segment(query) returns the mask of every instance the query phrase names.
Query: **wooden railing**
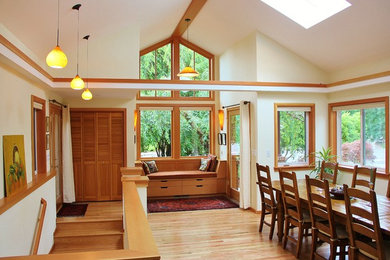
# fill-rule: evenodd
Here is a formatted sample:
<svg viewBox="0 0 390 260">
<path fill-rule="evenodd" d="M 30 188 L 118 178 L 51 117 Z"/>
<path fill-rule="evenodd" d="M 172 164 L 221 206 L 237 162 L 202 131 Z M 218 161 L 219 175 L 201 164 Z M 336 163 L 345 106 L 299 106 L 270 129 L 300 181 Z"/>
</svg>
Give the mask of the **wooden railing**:
<svg viewBox="0 0 390 260">
<path fill-rule="evenodd" d="M 34 235 L 33 244 L 32 248 L 31 255 L 37 255 L 40 242 L 41 235 L 45 217 L 47 205 L 47 203 L 45 199 L 41 198 L 41 203 L 39 212 L 37 228 L 35 233 Z"/>
<path fill-rule="evenodd" d="M 35 259 L 39 260 L 46 259 L 66 260 L 70 259 L 74 260 L 95 259 L 140 259 L 155 260 L 160 259 L 160 256 L 142 204 L 137 188 L 146 188 L 148 184 L 148 177 L 136 175 L 140 172 L 140 169 L 136 167 L 127 168 L 122 178 L 123 197 L 124 239 L 124 250 L 114 250 L 87 252 L 41 255 L 37 255 L 13 257 L 8 257 L 3 259 Z"/>
</svg>

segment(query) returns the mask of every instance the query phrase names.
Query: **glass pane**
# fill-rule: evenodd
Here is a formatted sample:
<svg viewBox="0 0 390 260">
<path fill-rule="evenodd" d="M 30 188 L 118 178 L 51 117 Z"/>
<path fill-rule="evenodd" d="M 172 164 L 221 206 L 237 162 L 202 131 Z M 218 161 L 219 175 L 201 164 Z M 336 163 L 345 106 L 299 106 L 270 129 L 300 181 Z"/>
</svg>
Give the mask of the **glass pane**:
<svg viewBox="0 0 390 260">
<path fill-rule="evenodd" d="M 165 79 L 170 80 L 171 78 L 171 44 L 168 44 L 156 50 L 156 71 L 157 71 L 156 75 L 156 79 Z"/>
<path fill-rule="evenodd" d="M 141 158 L 150 157 L 171 157 L 171 111 L 165 110 L 141 110 L 140 113 L 141 146 Z"/>
<path fill-rule="evenodd" d="M 278 165 L 307 164 L 307 148 L 306 119 L 306 113 L 299 111 L 279 111 L 279 144 Z"/>
<path fill-rule="evenodd" d="M 364 165 L 369 166 L 376 167 L 381 169 L 385 169 L 385 146 L 386 140 L 385 129 L 386 125 L 385 114 L 385 108 L 371 108 L 369 109 L 364 109 L 364 140 L 365 138 L 364 147 L 364 154 L 363 152 L 364 160 Z"/>
<path fill-rule="evenodd" d="M 342 164 L 350 165 L 361 164 L 361 114 L 360 110 L 344 110 L 340 112 L 341 116 L 341 140 L 338 140 L 339 145 L 341 142 L 341 158 L 339 158 Z"/>
<path fill-rule="evenodd" d="M 180 91 L 180 97 L 194 97 L 194 91 L 190 90 L 184 90 Z"/>
<path fill-rule="evenodd" d="M 229 120 L 229 131 L 230 149 L 230 153 L 231 183 L 231 188 L 236 190 L 239 191 L 240 175 L 240 115 L 236 113 L 237 114 L 230 115 Z"/>
<path fill-rule="evenodd" d="M 140 96 L 143 97 L 154 97 L 156 93 L 156 91 L 154 90 L 141 90 L 140 92 Z"/>
<path fill-rule="evenodd" d="M 156 96 L 159 97 L 171 97 L 171 91 L 169 90 L 157 90 L 156 92 Z"/>
<path fill-rule="evenodd" d="M 184 69 L 185 67 L 189 66 L 193 68 L 194 66 L 194 51 L 191 49 L 181 44 L 180 45 L 180 71 Z M 192 80 L 195 78 L 181 77 L 179 78 L 182 80 Z"/>
<path fill-rule="evenodd" d="M 209 59 L 203 56 L 198 53 L 195 53 L 195 70 L 200 74 L 199 77 L 194 78 L 197 80 L 209 80 Z"/>
<path fill-rule="evenodd" d="M 210 91 L 195 91 L 195 97 L 210 97 Z"/>
<path fill-rule="evenodd" d="M 210 111 L 182 110 L 180 113 L 180 132 L 181 152 L 181 156 L 201 156 L 209 154 L 210 142 Z"/>
<path fill-rule="evenodd" d="M 140 79 L 155 79 L 155 51 L 152 51 L 148 53 L 142 56 L 141 55 L 140 66 Z"/>
</svg>

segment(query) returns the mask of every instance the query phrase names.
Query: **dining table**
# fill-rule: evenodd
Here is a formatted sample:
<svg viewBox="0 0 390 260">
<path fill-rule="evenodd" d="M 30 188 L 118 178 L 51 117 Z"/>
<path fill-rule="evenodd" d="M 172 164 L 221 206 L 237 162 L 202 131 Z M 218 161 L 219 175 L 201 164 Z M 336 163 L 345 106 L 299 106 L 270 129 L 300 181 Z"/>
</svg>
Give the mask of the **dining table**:
<svg viewBox="0 0 390 260">
<path fill-rule="evenodd" d="M 376 194 L 377 200 L 380 226 L 383 234 L 390 236 L 390 198 L 382 195 Z M 280 181 L 275 179 L 272 183 L 273 190 L 276 192 L 276 196 L 278 211 L 277 219 L 278 225 L 278 234 L 277 234 L 279 241 L 282 241 L 283 234 L 284 216 L 284 211 L 282 198 Z M 332 210 L 334 214 L 335 221 L 341 224 L 346 225 L 346 212 L 345 203 L 344 199 L 331 199 L 332 206 Z M 305 179 L 299 179 L 297 180 L 299 196 L 302 206 L 308 208 L 308 200 L 306 187 L 306 183 Z M 355 205 L 360 207 L 369 209 L 370 205 L 365 201 L 360 200 L 352 197 L 351 201 L 351 205 Z M 337 185 L 329 183 L 329 188 L 342 187 L 341 185 Z M 312 191 L 320 193 L 320 189 L 314 187 Z"/>
</svg>

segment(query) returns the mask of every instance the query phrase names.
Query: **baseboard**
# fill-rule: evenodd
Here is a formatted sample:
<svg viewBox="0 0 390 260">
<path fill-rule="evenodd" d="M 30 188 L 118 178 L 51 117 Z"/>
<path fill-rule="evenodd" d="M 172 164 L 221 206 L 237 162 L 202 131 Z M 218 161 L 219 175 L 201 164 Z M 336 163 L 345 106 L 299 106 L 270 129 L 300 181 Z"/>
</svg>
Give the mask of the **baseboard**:
<svg viewBox="0 0 390 260">
<path fill-rule="evenodd" d="M 260 214 L 261 212 L 262 211 L 258 211 L 251 207 L 248 208 L 248 209 L 256 214 Z"/>
</svg>

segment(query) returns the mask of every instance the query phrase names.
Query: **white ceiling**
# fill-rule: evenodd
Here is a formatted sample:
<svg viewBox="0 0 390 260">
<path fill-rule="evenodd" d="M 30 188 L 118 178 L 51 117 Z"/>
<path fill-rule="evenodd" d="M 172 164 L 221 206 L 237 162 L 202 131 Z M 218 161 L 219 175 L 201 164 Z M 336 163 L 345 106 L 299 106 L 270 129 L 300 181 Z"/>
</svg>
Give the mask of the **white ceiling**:
<svg viewBox="0 0 390 260">
<path fill-rule="evenodd" d="M 208 0 L 189 28 L 190 41 L 217 55 L 223 54 L 228 48 L 241 39 L 256 30 L 268 36 L 325 71 L 332 72 L 352 66 L 377 60 L 386 57 L 390 57 L 390 0 L 349 0 L 352 6 L 319 24 L 307 30 L 287 18 L 259 0 Z M 75 35 L 74 31 L 77 26 L 77 12 L 70 9 L 74 4 L 81 3 L 80 16 L 80 36 L 91 33 L 96 37 L 109 37 L 117 32 L 130 26 L 138 29 L 140 34 L 140 49 L 144 48 L 170 36 L 189 4 L 191 0 L 96 0 L 92 1 L 82 0 L 60 0 L 61 33 L 60 44 L 65 49 L 68 56 L 75 57 L 76 49 Z M 0 0 L 0 22 L 35 54 L 40 64 L 44 64 L 47 53 L 55 46 L 56 19 L 57 15 L 56 11 L 57 1 L 53 0 Z"/>
</svg>

